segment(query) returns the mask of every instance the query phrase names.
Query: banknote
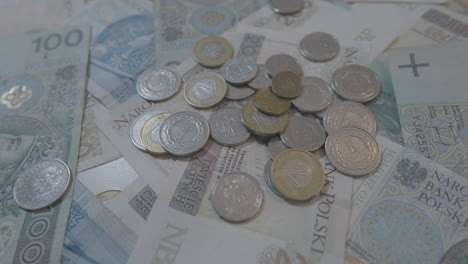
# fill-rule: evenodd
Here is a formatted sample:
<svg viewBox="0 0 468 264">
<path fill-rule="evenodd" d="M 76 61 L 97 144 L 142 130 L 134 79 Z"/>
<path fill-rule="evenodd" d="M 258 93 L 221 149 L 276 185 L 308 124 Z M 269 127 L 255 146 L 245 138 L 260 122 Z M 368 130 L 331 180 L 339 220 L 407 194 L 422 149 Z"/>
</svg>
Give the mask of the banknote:
<svg viewBox="0 0 468 264">
<path fill-rule="evenodd" d="M 59 263 L 73 190 L 71 186 L 62 200 L 49 208 L 35 212 L 27 212 L 18 207 L 14 201 L 12 190 L 18 173 L 35 163 L 44 159 L 57 158 L 68 164 L 73 175 L 76 171 L 77 165 L 85 89 L 85 82 L 89 50 L 90 27 L 85 26 L 69 27 L 54 31 L 38 32 L 0 37 L 0 59 L 6 63 L 0 63 L 0 193 L 0 221 L 1 239 L 0 256 L 3 263 L 19 263 L 23 262 L 36 263 Z"/>
<path fill-rule="evenodd" d="M 367 177 L 354 181 L 358 186 L 353 196 L 352 218 L 347 243 L 347 248 L 350 253 L 367 263 L 438 263 L 443 254 L 454 244 L 468 235 L 468 205 L 467 201 L 468 179 L 451 171 L 413 151 L 383 137 L 379 136 L 378 141 L 383 151 L 383 157 L 381 166 L 378 171 Z M 467 250 L 462 248 L 451 254 L 459 254 Z"/>
</svg>

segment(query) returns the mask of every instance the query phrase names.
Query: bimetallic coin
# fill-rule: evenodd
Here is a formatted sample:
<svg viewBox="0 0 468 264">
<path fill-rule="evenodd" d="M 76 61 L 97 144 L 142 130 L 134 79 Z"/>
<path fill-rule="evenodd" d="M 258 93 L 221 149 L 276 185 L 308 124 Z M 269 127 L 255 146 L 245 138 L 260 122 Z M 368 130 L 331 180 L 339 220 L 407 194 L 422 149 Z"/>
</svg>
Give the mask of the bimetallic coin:
<svg viewBox="0 0 468 264">
<path fill-rule="evenodd" d="M 249 100 L 244 106 L 242 112 L 242 121 L 245 126 L 252 132 L 257 135 L 262 136 L 271 136 L 279 133 L 284 130 L 287 125 L 288 121 L 288 115 L 287 113 L 280 116 L 272 116 L 264 114 L 255 108 L 253 100 Z"/>
<path fill-rule="evenodd" d="M 252 80 L 256 76 L 258 69 L 255 60 L 250 57 L 244 56 L 237 56 L 227 61 L 220 69 L 220 73 L 224 78 L 228 82 L 235 84 L 243 84 L 248 82 Z"/>
<path fill-rule="evenodd" d="M 245 99 L 255 93 L 255 90 L 246 85 L 242 85 L 236 86 L 229 83 L 227 83 L 227 91 L 225 97 L 226 99 L 233 100 L 241 100 Z"/>
<path fill-rule="evenodd" d="M 283 15 L 290 15 L 296 13 L 300 11 L 304 8 L 304 0 L 271 0 L 270 3 L 272 10 L 276 13 Z"/>
<path fill-rule="evenodd" d="M 220 177 L 214 186 L 211 193 L 211 201 L 215 210 L 223 219 L 234 222 L 238 222 L 245 221 L 255 216 L 262 206 L 263 200 L 263 192 L 260 185 L 254 177 L 248 174 L 241 172 L 234 172 Z"/>
<path fill-rule="evenodd" d="M 255 78 L 250 82 L 248 84 L 250 87 L 256 90 L 258 90 L 271 87 L 272 83 L 272 81 L 270 77 L 269 78 L 268 73 L 265 65 L 261 64 L 262 65 L 257 65 L 258 69 L 258 72 Z"/>
<path fill-rule="evenodd" d="M 142 142 L 141 133 L 143 126 L 150 118 L 158 114 L 163 113 L 167 113 L 167 111 L 165 110 L 155 110 L 157 111 L 152 111 L 141 115 L 134 121 L 130 130 L 130 137 L 133 144 L 139 149 L 143 151 L 146 151 L 146 149 Z"/>
<path fill-rule="evenodd" d="M 14 199 L 18 206 L 26 210 L 38 210 L 50 206 L 61 198 L 66 191 L 70 183 L 71 177 L 69 167 L 62 161 L 53 159 L 49 159 L 37 163 L 19 173 L 13 188 L 13 193 Z"/>
<path fill-rule="evenodd" d="M 278 73 L 288 71 L 300 76 L 302 75 L 302 68 L 300 64 L 298 63 L 294 57 L 284 54 L 278 54 L 272 56 L 268 58 L 265 64 L 268 74 L 272 77 L 276 76 Z"/>
<path fill-rule="evenodd" d="M 364 66 L 353 64 L 349 64 L 339 68 L 332 74 L 332 87 L 338 95 L 348 100 L 359 102 L 368 102 L 375 98 L 380 94 L 381 88 L 381 84 L 377 75 L 370 69 Z"/>
<path fill-rule="evenodd" d="M 290 99 L 295 98 L 301 95 L 303 90 L 302 81 L 300 77 L 292 72 L 282 72 L 277 74 L 273 77 L 272 84 L 272 89 L 273 93 L 281 97 Z"/>
<path fill-rule="evenodd" d="M 468 263 L 468 239 L 463 239 L 450 247 L 444 254 L 441 259 L 440 258 L 439 264 L 464 264 Z"/>
<path fill-rule="evenodd" d="M 222 145 L 228 146 L 232 146 L 239 145 L 245 142 L 249 137 L 250 133 L 245 127 L 242 123 L 241 119 L 242 113 L 242 109 L 232 108 L 223 108 L 214 112 L 209 122 L 210 126 L 211 136 L 215 141 Z"/>
<path fill-rule="evenodd" d="M 271 159 L 275 159 L 278 154 L 286 150 L 290 149 L 281 139 L 280 137 L 274 137 L 270 139 L 267 146 Z"/>
<path fill-rule="evenodd" d="M 147 100 L 152 101 L 161 101 L 169 98 L 176 94 L 180 88 L 181 84 L 181 78 L 179 74 L 174 69 L 166 67 L 160 68 L 153 66 L 145 71 L 138 77 L 136 87 L 138 92 L 141 97 Z"/>
<path fill-rule="evenodd" d="M 305 150 L 308 151 L 312 151 L 316 150 L 321 147 L 325 143 L 326 137 L 326 133 L 321 124 L 310 117 L 296 116 L 289 119 L 288 126 L 280 135 L 281 138 L 285 144 L 292 148 Z"/>
<path fill-rule="evenodd" d="M 221 37 L 215 36 L 210 36 L 202 39 L 197 42 L 194 48 L 194 56 L 198 63 L 206 67 L 217 67 L 222 65 L 233 56 L 234 50 L 231 44 L 225 39 Z"/>
<path fill-rule="evenodd" d="M 186 156 L 197 152 L 203 148 L 209 139 L 210 131 L 209 123 L 201 114 L 193 112 L 181 112 L 174 114 L 164 120 L 160 129 L 160 136 L 161 144 L 166 151 L 177 156 Z"/>
<path fill-rule="evenodd" d="M 362 129 L 351 127 L 345 127 L 343 128 L 337 129 L 328 136 L 325 143 L 325 151 L 328 158 L 339 172 L 352 176 L 360 176 L 368 174 L 377 169 L 381 161 L 381 150 L 375 138 L 370 134 Z"/>
<path fill-rule="evenodd" d="M 227 85 L 223 77 L 216 73 L 212 72 L 202 72 L 193 76 L 185 85 L 185 89 L 184 94 L 185 98 L 189 104 L 197 108 L 208 108 L 213 106 L 217 104 L 222 101 L 227 92 Z"/>
<path fill-rule="evenodd" d="M 332 91 L 327 83 L 323 80 L 319 78 L 315 77 L 306 77 L 302 79 L 303 91 L 301 95 L 296 98 L 292 99 L 292 104 L 300 111 L 306 113 L 313 113 L 318 112 L 323 110 L 331 103 L 332 97 Z"/>
<path fill-rule="evenodd" d="M 340 50 L 340 46 L 337 40 L 331 35 L 327 33 L 323 32 L 315 32 L 317 33 L 312 33 L 304 37 L 299 44 L 299 48 L 302 55 L 308 59 L 315 62 L 322 62 L 330 60 L 337 56 Z"/>
<path fill-rule="evenodd" d="M 281 197 L 283 197 L 283 196 L 273 184 L 271 178 L 271 168 L 273 161 L 274 160 L 268 160 L 266 166 L 265 164 L 264 175 L 265 181 L 269 188 L 277 195 Z"/>
<path fill-rule="evenodd" d="M 325 130 L 330 134 L 335 130 L 346 126 L 355 127 L 362 129 L 369 133 L 375 137 L 376 135 L 377 126 L 375 118 L 371 111 L 370 111 L 362 104 L 350 101 L 340 101 L 328 109 L 323 119 Z"/>
<path fill-rule="evenodd" d="M 165 119 L 171 115 L 171 113 L 166 112 L 164 113 L 160 113 L 153 116 L 143 125 L 141 132 L 141 136 L 142 142 L 144 146 L 150 153 L 155 154 L 165 154 L 166 152 L 162 146 L 161 147 L 161 142 L 159 133 L 160 131 L 161 125 Z"/>
<path fill-rule="evenodd" d="M 301 201 L 310 199 L 314 196 L 319 194 L 325 181 L 325 177 L 324 170 L 318 159 L 308 152 L 303 150 L 295 149 L 289 149 L 279 154 L 274 160 L 272 164 L 271 175 L 272 183 L 284 197 L 293 200 L 297 200 Z"/>
<path fill-rule="evenodd" d="M 254 103 L 256 108 L 262 112 L 266 114 L 275 115 L 281 115 L 285 113 L 289 110 L 291 105 L 291 101 L 277 96 L 272 92 L 270 88 L 266 88 L 261 90 L 260 90 L 255 94 L 254 99 Z"/>
</svg>

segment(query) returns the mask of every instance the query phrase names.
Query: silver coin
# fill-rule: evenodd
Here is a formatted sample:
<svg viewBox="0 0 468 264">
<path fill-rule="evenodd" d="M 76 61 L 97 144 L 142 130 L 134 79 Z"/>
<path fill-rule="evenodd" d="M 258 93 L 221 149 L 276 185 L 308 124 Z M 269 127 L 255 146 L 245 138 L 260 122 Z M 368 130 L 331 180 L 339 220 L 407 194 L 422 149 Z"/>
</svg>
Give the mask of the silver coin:
<svg viewBox="0 0 468 264">
<path fill-rule="evenodd" d="M 443 255 L 439 262 L 439 264 L 460 264 L 464 263 L 466 264 L 468 261 L 468 239 L 463 239 L 450 247 Z"/>
<path fill-rule="evenodd" d="M 282 141 L 280 137 L 274 137 L 270 139 L 267 146 L 271 159 L 275 159 L 277 155 L 286 150 L 289 149 L 289 146 L 288 146 Z"/>
<path fill-rule="evenodd" d="M 318 112 L 313 113 L 317 116 L 321 118 L 323 118 L 327 111 L 337 103 L 342 101 L 333 91 L 330 104 L 323 110 Z"/>
<path fill-rule="evenodd" d="M 377 124 L 374 115 L 362 104 L 350 101 L 342 101 L 337 103 L 326 112 L 323 119 L 325 130 L 330 134 L 336 129 L 348 126 L 360 128 L 371 134 L 372 136 L 376 136 Z"/>
<path fill-rule="evenodd" d="M 337 40 L 330 34 L 323 32 L 316 32 L 308 35 L 303 38 L 299 44 L 299 48 L 302 55 L 308 59 L 315 62 L 322 62 L 330 60 L 337 56 L 340 50 L 340 46 Z"/>
<path fill-rule="evenodd" d="M 130 130 L 130 137 L 133 144 L 139 149 L 143 151 L 146 151 L 146 149 L 142 142 L 141 133 L 143 126 L 149 119 L 158 114 L 169 112 L 165 110 L 155 110 L 157 111 L 153 111 L 143 114 L 136 119 L 133 123 Z"/>
<path fill-rule="evenodd" d="M 349 64 L 339 68 L 332 74 L 332 87 L 338 95 L 348 100 L 359 102 L 368 102 L 375 98 L 380 94 L 381 88 L 381 84 L 377 75 L 370 69 L 364 66 L 353 64 Z"/>
<path fill-rule="evenodd" d="M 323 80 L 319 78 L 315 77 L 305 77 L 302 81 L 303 89 L 303 93 L 298 97 L 292 100 L 292 103 L 299 111 L 307 113 L 312 113 L 319 112 L 323 110 L 331 103 L 332 97 L 332 91 L 327 83 Z"/>
<path fill-rule="evenodd" d="M 161 101 L 169 98 L 176 94 L 180 88 L 181 84 L 181 78 L 179 74 L 173 69 L 168 67 L 160 68 L 153 66 L 147 70 L 138 77 L 136 86 L 137 90 L 141 97 L 147 100 L 152 101 Z"/>
<path fill-rule="evenodd" d="M 264 171 L 264 175 L 265 181 L 269 188 L 277 195 L 281 197 L 285 197 L 282 194 L 276 187 L 273 183 L 271 179 L 271 169 L 273 161 L 274 160 L 269 160 L 266 165 Z"/>
<path fill-rule="evenodd" d="M 362 129 L 351 127 L 346 127 L 337 129 L 328 136 L 325 143 L 325 151 L 328 158 L 339 172 L 352 176 L 360 176 L 368 174 L 376 170 L 380 164 L 381 160 L 381 150 L 375 138 L 370 134 Z"/>
<path fill-rule="evenodd" d="M 188 112 L 181 112 L 174 114 L 166 119 L 161 125 L 160 132 L 160 136 L 161 144 L 166 151 L 174 155 L 180 156 L 184 156 L 192 154 L 202 149 L 209 139 L 210 133 L 209 123 L 200 113 Z"/>
<path fill-rule="evenodd" d="M 65 163 L 59 160 L 51 159 L 47 160 L 41 161 L 22 171 L 17 177 L 13 190 L 14 199 L 18 206 L 27 210 L 38 210 L 50 206 L 61 198 L 66 191 L 70 183 L 71 176 L 69 168 Z"/>
<path fill-rule="evenodd" d="M 257 66 L 258 68 L 258 72 L 255 78 L 250 82 L 248 84 L 250 87 L 256 90 L 259 90 L 271 87 L 272 85 L 272 80 L 268 75 L 268 73 L 264 64 L 262 64 Z"/>
<path fill-rule="evenodd" d="M 300 11 L 304 8 L 304 0 L 271 0 L 270 3 L 272 10 L 276 13 L 283 15 L 288 15 L 296 13 Z"/>
<path fill-rule="evenodd" d="M 248 82 L 252 80 L 256 76 L 258 69 L 255 60 L 250 57 L 244 56 L 237 56 L 227 61 L 220 69 L 220 73 L 224 78 L 228 82 L 235 84 L 243 84 Z"/>
<path fill-rule="evenodd" d="M 242 85 L 236 86 L 229 83 L 227 83 L 227 91 L 225 97 L 226 99 L 233 100 L 242 100 L 247 98 L 256 92 L 255 91 L 255 90 L 246 85 Z"/>
<path fill-rule="evenodd" d="M 322 146 L 325 142 L 326 137 L 326 133 L 322 126 L 316 121 L 312 117 L 296 116 L 289 119 L 288 127 L 279 135 L 285 144 L 292 148 L 305 150 L 308 151 L 312 151 L 316 150 Z"/>
<path fill-rule="evenodd" d="M 282 72 L 288 71 L 300 76 L 302 75 L 302 68 L 300 64 L 298 63 L 294 57 L 284 54 L 278 54 L 272 56 L 268 58 L 265 64 L 268 74 L 273 77 L 279 73 Z"/>
<path fill-rule="evenodd" d="M 260 209 L 263 202 L 263 192 L 260 185 L 254 177 L 248 174 L 241 172 L 234 172 L 220 177 L 214 186 L 211 193 L 211 201 L 216 212 L 223 218 L 229 221 L 238 222 L 245 221 L 255 216 Z"/>
<path fill-rule="evenodd" d="M 211 136 L 215 141 L 222 145 L 231 146 L 239 145 L 245 142 L 249 137 L 250 133 L 245 127 L 241 121 L 242 110 L 237 108 L 224 108 L 214 112 L 209 122 L 210 126 Z"/>
</svg>

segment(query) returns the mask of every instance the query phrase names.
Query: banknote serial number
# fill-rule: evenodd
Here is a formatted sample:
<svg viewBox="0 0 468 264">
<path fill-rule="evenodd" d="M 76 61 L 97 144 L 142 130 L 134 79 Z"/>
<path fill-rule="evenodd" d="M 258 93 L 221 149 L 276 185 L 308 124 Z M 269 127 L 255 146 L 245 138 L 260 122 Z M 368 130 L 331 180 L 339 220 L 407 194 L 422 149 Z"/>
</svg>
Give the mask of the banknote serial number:
<svg viewBox="0 0 468 264">
<path fill-rule="evenodd" d="M 69 47 L 73 47 L 81 43 L 83 39 L 83 32 L 79 29 L 75 29 L 68 32 L 63 36 L 62 34 L 58 33 L 54 33 L 50 34 L 44 38 L 42 36 L 37 38 L 32 41 L 35 46 L 35 52 L 37 53 L 43 50 L 50 51 L 54 50 L 58 48 L 62 45 Z"/>
</svg>

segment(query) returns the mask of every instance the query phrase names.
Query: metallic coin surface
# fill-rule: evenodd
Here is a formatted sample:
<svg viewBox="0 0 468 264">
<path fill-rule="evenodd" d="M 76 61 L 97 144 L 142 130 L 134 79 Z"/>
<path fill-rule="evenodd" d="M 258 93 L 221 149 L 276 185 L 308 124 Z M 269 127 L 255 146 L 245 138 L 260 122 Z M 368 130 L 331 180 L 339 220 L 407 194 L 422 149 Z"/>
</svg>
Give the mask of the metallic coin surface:
<svg viewBox="0 0 468 264">
<path fill-rule="evenodd" d="M 185 89 L 184 94 L 185 98 L 189 104 L 197 108 L 209 108 L 217 104 L 222 101 L 227 92 L 227 85 L 225 81 L 222 76 L 216 73 L 212 72 L 201 72 L 191 77 L 189 81 L 185 85 Z"/>
<path fill-rule="evenodd" d="M 355 127 L 362 129 L 369 133 L 375 137 L 376 136 L 377 126 L 375 118 L 371 111 L 369 111 L 365 105 L 351 101 L 341 101 L 330 107 L 324 116 L 323 120 L 325 129 L 329 134 L 335 130 L 346 126 Z"/>
<path fill-rule="evenodd" d="M 153 154 L 165 154 L 166 152 L 162 146 L 161 147 L 161 142 L 159 133 L 160 131 L 161 125 L 165 119 L 171 115 L 171 113 L 166 112 L 164 113 L 160 113 L 155 115 L 148 120 L 143 126 L 141 132 L 141 136 L 142 142 L 147 151 Z"/>
<path fill-rule="evenodd" d="M 184 156 L 192 154 L 202 149 L 208 141 L 210 134 L 210 129 L 208 121 L 199 113 L 191 112 L 180 112 L 170 116 L 161 124 L 160 135 L 161 144 L 166 151 L 177 156 Z"/>
<path fill-rule="evenodd" d="M 260 64 L 262 65 L 257 65 L 258 69 L 258 72 L 255 78 L 247 84 L 250 86 L 250 87 L 256 90 L 258 90 L 271 87 L 272 83 L 272 81 L 270 77 L 269 78 L 268 73 L 264 64 Z"/>
<path fill-rule="evenodd" d="M 50 206 L 61 198 L 66 191 L 70 183 L 71 175 L 69 167 L 62 161 L 53 159 L 49 159 L 36 163 L 18 174 L 16 181 L 13 188 L 13 193 L 14 199 L 18 206 L 26 210 L 38 210 Z"/>
<path fill-rule="evenodd" d="M 302 75 L 302 68 L 300 64 L 298 63 L 294 57 L 284 54 L 279 54 L 271 56 L 267 59 L 265 63 L 266 69 L 269 75 L 272 77 L 276 76 L 278 73 L 288 71 L 300 76 Z"/>
<path fill-rule="evenodd" d="M 283 197 L 283 196 L 273 184 L 271 178 L 271 168 L 273 161 L 274 160 L 268 160 L 266 166 L 265 164 L 264 175 L 265 181 L 269 188 L 277 195 L 281 197 Z"/>
<path fill-rule="evenodd" d="M 300 11 L 304 8 L 304 0 L 271 0 L 270 3 L 272 10 L 276 13 L 283 15 L 288 15 L 296 13 Z"/>
<path fill-rule="evenodd" d="M 380 166 L 381 158 L 381 150 L 375 138 L 370 134 L 362 129 L 351 127 L 345 127 L 343 128 L 337 129 L 328 136 L 325 143 L 325 151 L 327 156 L 330 161 L 336 168 L 340 172 L 352 176 L 361 176 L 372 172 Z"/>
<path fill-rule="evenodd" d="M 321 190 L 325 181 L 325 177 L 324 170 L 318 159 L 306 151 L 297 149 L 289 149 L 279 154 L 274 160 L 272 164 L 271 175 L 272 183 L 284 197 L 293 200 L 307 200 L 320 193 Z"/>
<path fill-rule="evenodd" d="M 139 149 L 143 151 L 147 151 L 142 141 L 141 134 L 143 126 L 150 118 L 158 114 L 163 113 L 167 113 L 167 111 L 165 110 L 155 110 L 141 115 L 134 121 L 130 130 L 130 137 L 133 144 Z"/>
<path fill-rule="evenodd" d="M 221 37 L 215 36 L 210 36 L 202 39 L 197 42 L 194 48 L 194 56 L 197 62 L 206 67 L 217 67 L 222 65 L 233 56 L 234 50 L 231 44 L 225 39 Z"/>
<path fill-rule="evenodd" d="M 266 88 L 258 91 L 257 92 L 254 97 L 254 103 L 256 108 L 260 111 L 266 114 L 275 115 L 281 115 L 287 112 L 290 108 L 291 104 L 290 100 L 279 97 L 272 92 L 270 88 Z"/>
<path fill-rule="evenodd" d="M 228 82 L 235 84 L 243 84 L 248 82 L 252 80 L 256 76 L 258 69 L 255 60 L 250 57 L 244 56 L 237 56 L 227 61 L 220 69 L 220 73 L 224 78 Z"/>
<path fill-rule="evenodd" d="M 176 94 L 180 88 L 181 84 L 181 78 L 177 71 L 171 68 L 167 67 L 160 68 L 153 66 L 145 71 L 138 77 L 136 87 L 138 92 L 141 97 L 147 100 L 152 101 L 161 101 L 169 98 Z"/>
<path fill-rule="evenodd" d="M 269 152 L 271 159 L 275 159 L 278 154 L 286 150 L 290 149 L 281 139 L 280 137 L 275 137 L 271 138 L 267 145 L 267 148 Z"/>
<path fill-rule="evenodd" d="M 439 264 L 464 264 L 468 263 L 468 239 L 463 239 L 450 247 L 444 254 L 441 259 L 440 258 Z"/>
<path fill-rule="evenodd" d="M 272 82 L 272 89 L 273 93 L 281 97 L 290 99 L 295 98 L 301 95 L 303 91 L 303 87 L 301 77 L 292 72 L 280 72 L 273 77 Z"/>
<path fill-rule="evenodd" d="M 332 91 L 327 83 L 323 80 L 319 78 L 315 77 L 306 77 L 302 79 L 303 91 L 301 95 L 296 98 L 292 99 L 292 104 L 300 111 L 306 113 L 315 113 L 323 110 L 331 103 L 332 97 Z"/>
<path fill-rule="evenodd" d="M 323 32 L 316 32 L 308 35 L 303 38 L 299 44 L 299 48 L 302 55 L 308 59 L 315 62 L 322 62 L 330 60 L 337 56 L 340 50 L 340 46 L 337 40 L 330 34 Z"/>
<path fill-rule="evenodd" d="M 367 102 L 377 97 L 381 91 L 381 84 L 377 75 L 370 69 L 364 66 L 353 64 L 348 64 L 337 69 L 332 76 L 332 87 L 338 95 L 348 100 L 359 102 Z"/>
<path fill-rule="evenodd" d="M 310 117 L 298 116 L 294 116 L 289 119 L 288 125 L 286 129 L 280 134 L 282 141 L 291 148 L 300 149 L 308 151 L 312 151 L 316 150 L 321 147 L 325 143 L 326 137 L 326 133 L 322 126 L 317 121 Z"/>
<path fill-rule="evenodd" d="M 227 83 L 227 91 L 225 97 L 226 99 L 233 100 L 241 100 L 245 99 L 255 93 L 255 90 L 244 84 L 245 85 L 238 85 L 238 86 Z"/>
<path fill-rule="evenodd" d="M 262 206 L 263 200 L 263 192 L 259 183 L 253 176 L 242 172 L 234 172 L 220 177 L 214 186 L 211 193 L 211 199 L 214 209 L 220 216 L 226 220 L 236 222 L 245 221 L 255 216 Z"/>
<path fill-rule="evenodd" d="M 224 108 L 220 109 L 213 113 L 209 122 L 210 126 L 211 136 L 215 141 L 222 145 L 228 146 L 232 146 L 239 145 L 245 142 L 249 137 L 250 133 L 245 127 L 242 123 L 241 119 L 242 115 L 242 110 L 237 108 Z"/>
<path fill-rule="evenodd" d="M 337 103 L 343 101 L 342 99 L 337 96 L 333 91 L 330 104 L 323 110 L 318 112 L 313 113 L 317 116 L 321 118 L 323 118 L 327 111 Z"/>
<path fill-rule="evenodd" d="M 286 128 L 288 121 L 288 115 L 287 113 L 280 116 L 273 116 L 264 114 L 255 108 L 253 100 L 249 100 L 244 106 L 242 112 L 242 121 L 245 126 L 252 132 L 257 135 L 262 136 L 270 136 L 278 134 Z"/>
</svg>

